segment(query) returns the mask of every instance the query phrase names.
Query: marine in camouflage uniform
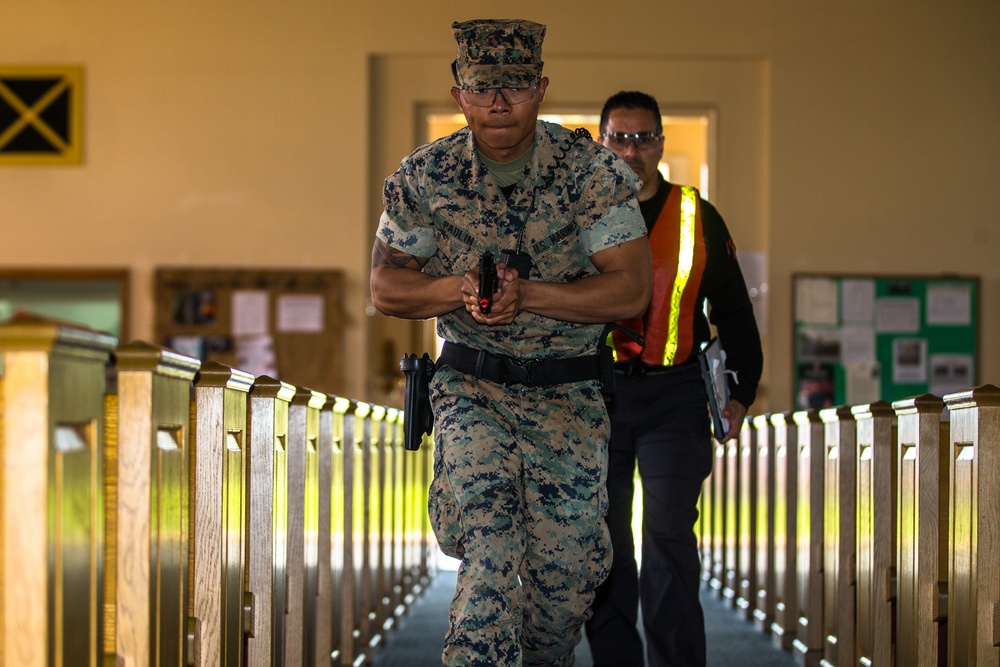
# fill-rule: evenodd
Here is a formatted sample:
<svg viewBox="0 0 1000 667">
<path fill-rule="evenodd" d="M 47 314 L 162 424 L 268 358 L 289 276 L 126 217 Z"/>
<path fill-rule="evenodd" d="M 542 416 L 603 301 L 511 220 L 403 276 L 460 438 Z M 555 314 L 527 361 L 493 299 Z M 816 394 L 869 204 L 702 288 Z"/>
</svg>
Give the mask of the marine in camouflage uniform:
<svg viewBox="0 0 1000 667">
<path fill-rule="evenodd" d="M 605 524 L 608 418 L 597 378 L 539 386 L 501 383 L 440 364 L 431 384 L 436 450 L 429 513 L 442 550 L 462 560 L 442 659 L 445 664 L 483 666 L 570 665 L 594 591 L 610 567 L 610 542 Z M 505 193 L 483 159 L 470 127 L 415 150 L 385 182 L 383 213 L 375 241 L 421 261 L 423 274 L 440 277 L 475 274 L 481 254 L 519 248 L 531 255 L 530 281 L 570 283 L 601 274 L 590 256 L 646 236 L 635 198 L 639 185 L 631 169 L 608 149 L 556 125 L 536 120 L 532 148 L 517 184 Z M 507 325 L 485 326 L 465 307 L 438 314 L 438 334 L 448 342 L 526 362 L 595 355 L 603 344 L 601 323 L 569 322 L 521 309 Z M 463 41 L 463 24 L 455 24 L 460 56 L 458 79 L 462 74 L 462 57 L 478 40 Z M 529 43 L 530 61 L 541 51 Z M 523 45 L 514 27 L 514 43 Z M 377 291 L 373 265 L 373 299 Z M 487 61 L 497 51 L 487 49 Z"/>
</svg>

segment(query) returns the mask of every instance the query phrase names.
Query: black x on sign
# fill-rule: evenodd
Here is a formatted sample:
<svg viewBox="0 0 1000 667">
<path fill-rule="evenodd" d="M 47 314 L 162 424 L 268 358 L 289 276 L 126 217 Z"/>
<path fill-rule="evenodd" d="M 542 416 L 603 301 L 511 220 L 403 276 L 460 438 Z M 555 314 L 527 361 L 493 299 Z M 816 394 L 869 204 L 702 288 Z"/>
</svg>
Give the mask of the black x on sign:
<svg viewBox="0 0 1000 667">
<path fill-rule="evenodd" d="M 80 121 L 81 69 L 76 67 L 50 68 L 27 67 L 23 68 L 0 68 L 0 164 L 63 164 L 80 162 Z"/>
</svg>

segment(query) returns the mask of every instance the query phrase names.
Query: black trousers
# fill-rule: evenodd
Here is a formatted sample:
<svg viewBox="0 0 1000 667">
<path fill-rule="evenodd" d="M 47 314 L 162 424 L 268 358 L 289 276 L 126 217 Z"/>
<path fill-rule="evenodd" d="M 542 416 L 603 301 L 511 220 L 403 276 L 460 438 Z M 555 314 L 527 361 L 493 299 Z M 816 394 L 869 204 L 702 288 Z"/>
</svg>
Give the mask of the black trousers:
<svg viewBox="0 0 1000 667">
<path fill-rule="evenodd" d="M 616 377 L 617 390 L 609 405 L 612 427 L 609 448 L 609 511 L 606 519 L 612 539 L 613 561 L 611 573 L 599 589 L 585 630 L 596 667 L 643 667 L 643 644 L 636 627 L 640 602 L 649 667 L 703 667 L 706 663 L 704 619 L 699 600 L 700 560 L 694 526 L 698 516 L 697 504 L 701 488 L 712 467 L 712 446 L 705 388 L 696 362 L 662 374 Z M 636 463 L 642 483 L 643 508 L 641 570 L 637 567 L 632 530 L 632 505 Z"/>
</svg>

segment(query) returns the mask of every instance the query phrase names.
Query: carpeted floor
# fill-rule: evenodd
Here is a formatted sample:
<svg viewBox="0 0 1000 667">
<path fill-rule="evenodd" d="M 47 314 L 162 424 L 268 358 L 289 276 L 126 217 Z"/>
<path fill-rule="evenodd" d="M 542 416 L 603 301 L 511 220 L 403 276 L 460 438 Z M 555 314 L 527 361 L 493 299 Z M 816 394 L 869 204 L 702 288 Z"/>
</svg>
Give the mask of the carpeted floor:
<svg viewBox="0 0 1000 667">
<path fill-rule="evenodd" d="M 374 658 L 373 667 L 436 667 L 440 665 L 440 653 L 443 639 L 448 627 L 448 608 L 455 588 L 456 574 L 455 570 L 441 569 L 408 614 L 400 620 L 398 626 Z M 794 655 L 775 646 L 770 637 L 757 630 L 755 625 L 741 619 L 711 591 L 703 588 L 702 603 L 706 619 L 709 667 L 798 667 Z M 593 663 L 584 640 L 576 649 L 576 667 L 593 667 Z"/>
</svg>

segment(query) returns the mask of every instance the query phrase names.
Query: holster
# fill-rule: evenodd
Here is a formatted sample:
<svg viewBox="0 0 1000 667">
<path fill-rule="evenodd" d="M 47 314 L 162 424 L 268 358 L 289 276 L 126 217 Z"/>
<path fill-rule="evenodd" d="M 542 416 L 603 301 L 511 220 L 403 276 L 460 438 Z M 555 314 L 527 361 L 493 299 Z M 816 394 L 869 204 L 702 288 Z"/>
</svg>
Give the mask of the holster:
<svg viewBox="0 0 1000 667">
<path fill-rule="evenodd" d="M 415 451 L 419 449 L 424 434 L 430 435 L 433 429 L 433 413 L 429 396 L 429 383 L 436 369 L 435 362 L 425 353 L 421 356 L 404 354 L 399 366 L 405 377 L 404 397 L 404 448 L 409 451 Z"/>
<path fill-rule="evenodd" d="M 607 323 L 602 331 L 601 338 L 604 343 L 600 350 L 601 382 L 602 393 L 607 400 L 616 392 L 614 348 L 611 335 L 613 331 L 620 331 L 642 347 L 645 348 L 645 340 L 642 335 L 628 327 L 615 323 Z"/>
</svg>

